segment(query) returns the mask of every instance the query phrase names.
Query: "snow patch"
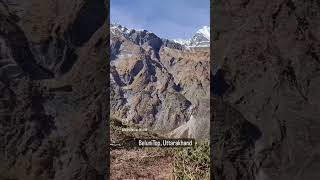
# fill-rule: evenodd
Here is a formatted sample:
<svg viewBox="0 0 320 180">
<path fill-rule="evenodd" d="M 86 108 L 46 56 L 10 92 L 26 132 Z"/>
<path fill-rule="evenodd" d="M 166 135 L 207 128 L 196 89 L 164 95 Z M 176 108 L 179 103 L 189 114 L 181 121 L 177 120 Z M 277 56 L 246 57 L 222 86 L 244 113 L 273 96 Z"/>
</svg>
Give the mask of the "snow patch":
<svg viewBox="0 0 320 180">
<path fill-rule="evenodd" d="M 182 45 L 188 46 L 189 45 L 191 40 L 189 39 L 174 39 L 173 41 L 176 43 L 178 43 Z"/>
<path fill-rule="evenodd" d="M 206 26 L 204 26 L 204 27 L 198 30 L 197 33 L 201 34 L 206 38 L 209 40 L 210 40 L 210 27 Z"/>
<path fill-rule="evenodd" d="M 200 29 L 199 29 L 193 37 L 194 38 L 188 39 L 174 39 L 173 41 L 182 45 L 186 47 L 187 48 L 204 47 L 209 47 L 210 45 L 210 27 L 208 26 L 204 26 Z M 202 40 L 204 39 L 200 37 L 203 37 L 207 40 Z M 195 42 L 196 44 L 196 45 L 194 44 Z"/>
</svg>

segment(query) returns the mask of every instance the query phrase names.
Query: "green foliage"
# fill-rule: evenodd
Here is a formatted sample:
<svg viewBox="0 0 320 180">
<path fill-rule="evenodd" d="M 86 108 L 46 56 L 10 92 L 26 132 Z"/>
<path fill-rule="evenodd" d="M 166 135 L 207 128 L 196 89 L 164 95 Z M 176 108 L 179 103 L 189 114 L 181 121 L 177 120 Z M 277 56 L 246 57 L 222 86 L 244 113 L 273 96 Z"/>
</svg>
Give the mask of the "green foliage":
<svg viewBox="0 0 320 180">
<path fill-rule="evenodd" d="M 203 142 L 198 142 L 194 147 L 190 148 L 186 148 L 178 149 L 175 153 L 174 170 L 174 174 L 177 180 L 209 180 L 210 178 L 210 149 L 209 142 L 207 141 L 201 141 Z"/>
</svg>

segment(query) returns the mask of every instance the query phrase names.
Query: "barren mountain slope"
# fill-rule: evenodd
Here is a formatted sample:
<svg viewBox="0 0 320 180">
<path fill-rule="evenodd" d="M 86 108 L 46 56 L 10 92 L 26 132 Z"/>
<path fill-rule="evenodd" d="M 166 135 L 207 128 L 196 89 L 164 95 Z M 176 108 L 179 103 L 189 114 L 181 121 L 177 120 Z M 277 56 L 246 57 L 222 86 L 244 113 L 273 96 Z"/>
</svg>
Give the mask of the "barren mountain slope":
<svg viewBox="0 0 320 180">
<path fill-rule="evenodd" d="M 59 179 L 77 179 L 82 180 L 103 179 L 106 174 L 106 126 L 108 112 L 107 79 L 108 75 L 106 59 L 107 55 L 108 29 L 106 22 L 107 18 L 107 2 L 98 0 L 86 1 L 82 0 L 64 1 L 33 0 L 29 1 L 13 0 L 15 1 L 0 1 L 0 154 L 0 179 L 22 180 Z"/>
<path fill-rule="evenodd" d="M 302 180 L 319 180 L 320 154 L 320 68 L 319 60 L 320 54 L 320 4 L 316 1 L 289 0 L 285 1 L 266 0 L 258 1 L 237 1 L 212 1 L 213 22 L 215 27 L 213 31 L 214 41 L 211 70 L 213 74 L 212 91 L 217 96 L 213 104 L 215 112 L 212 141 L 214 170 L 216 179 L 277 180 L 297 179 Z"/>
<path fill-rule="evenodd" d="M 190 49 L 168 40 L 161 39 L 154 34 L 147 31 L 143 31 L 129 30 L 119 25 L 113 25 L 111 28 L 111 50 L 112 54 L 111 67 L 112 92 L 111 97 L 111 116 L 126 122 L 138 124 L 165 134 L 170 133 L 171 136 L 176 137 L 183 136 L 171 132 L 180 126 L 185 126 L 184 130 L 180 128 L 179 133 L 184 134 L 185 137 L 192 137 L 201 138 L 208 137 L 209 133 L 209 106 L 204 103 L 209 104 L 209 48 L 194 48 Z M 201 127 L 205 129 L 202 134 L 194 130 Z M 193 118 L 195 122 L 191 123 Z"/>
</svg>

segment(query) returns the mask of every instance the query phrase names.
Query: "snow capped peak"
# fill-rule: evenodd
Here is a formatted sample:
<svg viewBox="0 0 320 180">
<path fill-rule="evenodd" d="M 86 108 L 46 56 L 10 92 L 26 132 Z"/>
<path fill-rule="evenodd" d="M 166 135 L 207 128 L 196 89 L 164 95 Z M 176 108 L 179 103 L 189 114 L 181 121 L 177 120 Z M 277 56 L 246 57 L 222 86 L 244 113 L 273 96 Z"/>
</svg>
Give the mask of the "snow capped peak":
<svg viewBox="0 0 320 180">
<path fill-rule="evenodd" d="M 210 40 L 210 27 L 206 26 L 204 26 L 204 27 L 198 30 L 197 33 L 201 34 L 206 38 L 209 40 Z"/>
<path fill-rule="evenodd" d="M 208 26 L 204 26 L 200 29 L 199 29 L 191 39 L 174 39 L 173 41 L 180 44 L 185 46 L 188 47 L 209 47 L 210 45 L 210 27 Z"/>
<path fill-rule="evenodd" d="M 174 39 L 173 41 L 176 43 L 187 46 L 190 44 L 190 39 Z"/>
<path fill-rule="evenodd" d="M 135 39 L 134 42 L 147 42 L 144 40 L 149 39 L 159 38 L 155 34 L 151 32 L 144 29 L 140 29 L 138 30 L 134 29 L 130 29 L 121 25 L 117 23 L 111 23 L 110 26 L 111 33 L 118 36 L 119 35 L 131 40 Z M 190 39 L 178 39 L 168 40 L 170 41 L 181 45 L 185 47 L 210 47 L 210 27 L 208 26 L 204 26 L 196 32 Z M 164 41 L 163 38 L 162 41 Z"/>
<path fill-rule="evenodd" d="M 111 23 L 110 26 L 111 32 L 114 33 L 117 31 L 121 31 L 120 32 L 125 34 L 129 33 L 134 29 L 129 29 L 117 23 Z"/>
<path fill-rule="evenodd" d="M 112 33 L 115 33 L 117 31 L 125 35 L 127 35 L 131 33 L 132 32 L 143 32 L 147 34 L 154 34 L 154 33 L 145 29 L 136 29 L 128 28 L 117 23 L 110 23 L 110 28 Z"/>
</svg>

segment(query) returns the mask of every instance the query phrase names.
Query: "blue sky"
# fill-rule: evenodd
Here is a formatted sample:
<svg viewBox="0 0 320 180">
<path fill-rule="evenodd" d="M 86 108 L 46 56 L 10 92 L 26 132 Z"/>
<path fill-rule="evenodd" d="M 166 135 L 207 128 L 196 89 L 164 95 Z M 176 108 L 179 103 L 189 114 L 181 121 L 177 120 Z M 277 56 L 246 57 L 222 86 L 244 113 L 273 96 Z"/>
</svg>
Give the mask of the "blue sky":
<svg viewBox="0 0 320 180">
<path fill-rule="evenodd" d="M 110 16 L 111 22 L 115 22 L 127 27 L 137 29 L 145 29 L 152 32 L 161 37 L 170 39 L 181 38 L 190 38 L 196 31 L 204 26 L 210 26 L 210 0 L 111 0 L 110 9 L 111 9 Z"/>
</svg>

